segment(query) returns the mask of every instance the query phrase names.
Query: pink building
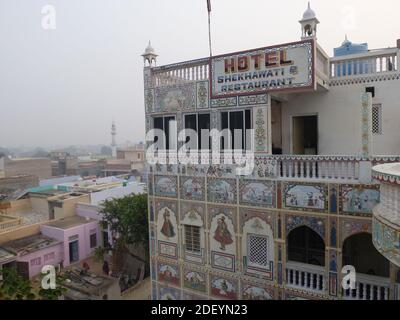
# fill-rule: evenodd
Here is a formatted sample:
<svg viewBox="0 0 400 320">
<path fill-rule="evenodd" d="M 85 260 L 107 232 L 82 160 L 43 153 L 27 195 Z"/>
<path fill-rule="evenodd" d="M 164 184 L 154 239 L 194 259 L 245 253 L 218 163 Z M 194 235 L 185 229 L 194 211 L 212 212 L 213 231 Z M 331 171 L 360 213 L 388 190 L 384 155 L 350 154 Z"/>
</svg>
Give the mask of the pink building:
<svg viewBox="0 0 400 320">
<path fill-rule="evenodd" d="M 43 266 L 48 265 L 52 265 L 57 266 L 64 259 L 63 254 L 63 250 L 64 250 L 62 241 L 42 235 L 36 235 L 27 237 L 11 241 L 2 245 L 3 248 L 16 256 L 16 264 L 18 272 L 23 276 L 29 279 L 36 276 L 41 273 Z"/>
<path fill-rule="evenodd" d="M 41 226 L 41 231 L 43 235 L 54 238 L 63 243 L 63 266 L 66 267 L 72 264 L 76 263 L 89 257 L 100 244 L 100 233 L 98 221 L 92 219 L 79 216 L 73 216 L 50 222 Z"/>
</svg>

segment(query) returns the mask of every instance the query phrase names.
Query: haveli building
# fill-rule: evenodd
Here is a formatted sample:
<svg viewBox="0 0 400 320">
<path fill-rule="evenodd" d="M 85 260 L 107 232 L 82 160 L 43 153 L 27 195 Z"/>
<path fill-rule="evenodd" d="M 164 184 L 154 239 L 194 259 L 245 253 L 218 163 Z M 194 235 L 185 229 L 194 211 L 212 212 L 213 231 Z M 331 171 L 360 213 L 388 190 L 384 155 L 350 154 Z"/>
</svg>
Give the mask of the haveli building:
<svg viewBox="0 0 400 320">
<path fill-rule="evenodd" d="M 249 141 L 255 152 L 254 167 L 250 175 L 237 175 L 235 169 L 238 165 L 226 163 L 221 158 L 221 164 L 172 164 L 166 160 L 149 166 L 148 184 L 152 289 L 152 299 L 329 299 L 378 300 L 399 299 L 399 225 L 393 217 L 398 213 L 399 179 L 376 165 L 392 164 L 400 161 L 400 132 L 398 128 L 400 92 L 400 42 L 393 48 L 369 50 L 367 44 L 353 44 L 347 38 L 330 58 L 319 45 L 317 39 L 318 20 L 310 5 L 300 21 L 302 31 L 301 40 L 297 42 L 156 67 L 157 56 L 150 43 L 144 54 L 144 89 L 146 116 L 146 132 L 154 128 L 167 131 L 167 138 L 155 140 L 167 150 L 179 149 L 184 143 L 169 135 L 170 123 L 177 122 L 177 131 L 188 128 L 198 132 L 202 129 L 255 129 L 254 137 L 242 135 L 242 142 Z M 353 265 L 357 272 L 355 289 L 342 289 L 342 266 Z M 223 139 L 222 149 L 228 150 L 239 137 Z M 391 209 L 391 225 L 378 213 Z M 203 146 L 200 137 L 196 146 Z M 148 148 L 154 143 L 147 141 Z M 385 201 L 379 205 L 381 196 Z"/>
</svg>

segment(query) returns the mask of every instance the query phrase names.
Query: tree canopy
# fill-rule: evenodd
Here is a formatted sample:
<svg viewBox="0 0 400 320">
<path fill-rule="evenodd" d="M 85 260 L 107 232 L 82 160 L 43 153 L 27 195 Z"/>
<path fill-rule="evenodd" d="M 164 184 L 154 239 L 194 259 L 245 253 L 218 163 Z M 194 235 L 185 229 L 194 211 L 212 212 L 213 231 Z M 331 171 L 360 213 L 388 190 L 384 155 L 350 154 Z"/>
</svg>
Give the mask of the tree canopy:
<svg viewBox="0 0 400 320">
<path fill-rule="evenodd" d="M 148 249 L 148 241 L 149 233 L 148 235 L 147 198 L 147 194 L 132 194 L 122 198 L 107 200 L 103 202 L 103 207 L 101 211 L 103 224 L 104 223 L 109 226 L 113 233 L 113 234 L 117 235 L 116 243 L 113 244 L 117 246 L 142 245 L 145 249 L 147 253 Z"/>
</svg>

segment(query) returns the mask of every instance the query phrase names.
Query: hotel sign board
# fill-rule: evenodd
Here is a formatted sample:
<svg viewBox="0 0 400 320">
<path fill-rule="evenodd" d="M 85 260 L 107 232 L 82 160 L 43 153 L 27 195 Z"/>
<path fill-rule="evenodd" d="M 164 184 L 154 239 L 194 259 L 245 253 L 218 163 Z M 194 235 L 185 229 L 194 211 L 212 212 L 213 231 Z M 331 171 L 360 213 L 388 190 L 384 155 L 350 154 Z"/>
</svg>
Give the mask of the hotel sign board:
<svg viewBox="0 0 400 320">
<path fill-rule="evenodd" d="M 211 98 L 217 98 L 281 91 L 315 90 L 315 53 L 314 42 L 312 39 L 304 41 L 246 51 L 213 57 L 210 60 L 210 86 Z"/>
</svg>

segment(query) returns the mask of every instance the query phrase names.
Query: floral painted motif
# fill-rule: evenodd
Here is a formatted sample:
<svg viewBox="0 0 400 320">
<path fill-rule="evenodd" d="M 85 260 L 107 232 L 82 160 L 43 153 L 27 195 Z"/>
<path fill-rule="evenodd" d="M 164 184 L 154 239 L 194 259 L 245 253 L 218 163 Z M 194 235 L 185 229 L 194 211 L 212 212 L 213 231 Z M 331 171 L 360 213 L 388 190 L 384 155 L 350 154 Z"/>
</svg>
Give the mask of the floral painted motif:
<svg viewBox="0 0 400 320">
<path fill-rule="evenodd" d="M 260 95 L 255 95 L 243 96 L 239 96 L 239 106 L 254 105 L 267 105 L 269 101 L 268 100 L 268 95 L 266 94 L 262 94 Z"/>
<path fill-rule="evenodd" d="M 255 137 L 256 151 L 261 152 L 266 152 L 266 132 L 265 127 L 266 129 L 265 122 L 265 116 L 264 109 L 259 107 L 256 111 L 255 132 Z"/>
<path fill-rule="evenodd" d="M 208 81 L 203 81 L 201 82 L 197 82 L 197 109 L 204 109 L 209 107 L 209 85 Z"/>
<path fill-rule="evenodd" d="M 288 235 L 290 231 L 300 226 L 307 226 L 320 235 L 322 239 L 325 239 L 325 229 L 326 219 L 324 218 L 320 218 L 309 216 L 297 216 L 287 215 L 286 218 L 286 235 Z"/>
</svg>

